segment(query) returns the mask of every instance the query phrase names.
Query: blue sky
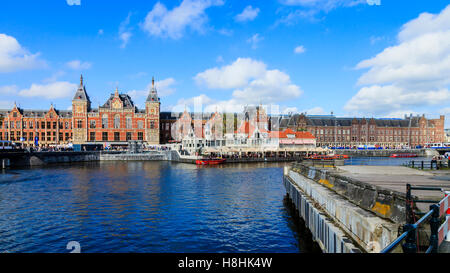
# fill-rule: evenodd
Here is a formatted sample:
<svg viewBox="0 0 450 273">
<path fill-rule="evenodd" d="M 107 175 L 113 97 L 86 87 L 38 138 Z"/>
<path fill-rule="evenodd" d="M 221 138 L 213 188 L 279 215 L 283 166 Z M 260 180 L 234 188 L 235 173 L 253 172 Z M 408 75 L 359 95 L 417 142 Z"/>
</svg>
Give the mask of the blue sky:
<svg viewBox="0 0 450 273">
<path fill-rule="evenodd" d="M 306 112 L 310 114 L 328 114 L 332 111 L 340 116 L 399 117 L 407 113 L 424 114 L 433 117 L 446 113 L 446 124 L 450 126 L 450 7 L 446 9 L 449 1 L 357 0 L 286 0 L 242 1 L 220 0 L 146 1 L 57 0 L 27 1 L 15 0 L 2 2 L 2 15 L 0 19 L 0 108 L 11 107 L 15 100 L 20 107 L 47 109 L 52 102 L 59 109 L 68 109 L 81 72 L 94 107 L 104 103 L 117 86 L 121 92 L 130 94 L 138 106 L 142 107 L 151 81 L 151 76 L 155 76 L 163 110 L 182 110 L 186 107 L 193 108 L 193 101 L 201 101 L 205 110 L 223 109 L 233 111 L 246 104 L 277 104 L 281 112 Z"/>
</svg>

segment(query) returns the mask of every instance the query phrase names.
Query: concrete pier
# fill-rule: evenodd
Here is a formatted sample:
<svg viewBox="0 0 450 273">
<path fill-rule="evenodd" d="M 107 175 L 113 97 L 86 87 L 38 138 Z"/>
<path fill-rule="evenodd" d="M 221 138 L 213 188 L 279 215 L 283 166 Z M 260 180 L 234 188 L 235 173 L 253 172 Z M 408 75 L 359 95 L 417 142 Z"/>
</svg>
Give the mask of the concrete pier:
<svg viewBox="0 0 450 273">
<path fill-rule="evenodd" d="M 435 151 L 428 149 L 412 149 L 408 150 L 402 149 L 392 149 L 372 150 L 368 150 L 348 149 L 335 149 L 337 150 L 333 150 L 335 154 L 342 155 L 347 155 L 353 157 L 388 157 L 394 154 L 408 153 L 415 154 L 420 157 L 428 156 L 432 156 Z"/>
<path fill-rule="evenodd" d="M 318 168 L 301 164 L 294 164 L 285 168 L 284 182 L 289 196 L 303 219 L 310 217 L 308 213 L 301 213 L 305 208 L 312 207 L 316 208 L 326 221 L 315 221 L 307 225 L 320 245 L 325 252 L 358 252 L 354 249 L 359 249 L 364 252 L 378 252 L 399 236 L 399 228 L 405 224 L 406 200 L 405 188 L 407 183 L 415 185 L 440 187 L 444 189 L 450 188 L 450 180 L 442 180 L 442 173 L 425 172 L 403 167 L 371 166 L 337 166 L 333 168 Z M 350 251 L 329 247 L 329 233 L 328 229 L 332 230 L 332 240 L 346 241 L 350 240 L 354 247 Z M 439 201 L 444 197 L 443 193 L 434 191 L 414 191 L 415 198 Z M 423 205 L 418 204 L 418 210 L 424 212 L 429 210 L 429 204 Z M 338 236 L 335 227 L 346 236 Z M 401 247 L 397 247 L 394 252 L 402 252 Z M 327 236 L 322 236 L 324 231 Z M 299 198 L 304 201 L 299 202 Z"/>
<path fill-rule="evenodd" d="M 136 153 L 101 153 L 100 156 L 99 160 L 102 161 L 158 161 L 167 160 L 167 156 L 166 153 L 159 152 L 157 151 L 152 151 L 154 152 Z"/>
</svg>

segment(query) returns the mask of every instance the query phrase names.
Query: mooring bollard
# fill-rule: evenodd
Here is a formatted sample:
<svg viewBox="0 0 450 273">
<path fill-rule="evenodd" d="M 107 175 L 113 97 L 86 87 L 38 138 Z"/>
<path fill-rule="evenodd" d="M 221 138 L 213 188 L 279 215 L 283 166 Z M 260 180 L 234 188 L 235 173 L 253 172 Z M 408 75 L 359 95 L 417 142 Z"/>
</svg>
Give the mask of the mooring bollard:
<svg viewBox="0 0 450 273">
<path fill-rule="evenodd" d="M 404 232 L 405 232 L 409 231 L 407 236 L 405 240 L 405 242 L 402 246 L 404 254 L 405 253 L 415 253 L 417 252 L 416 237 L 416 231 L 413 224 L 405 224 L 403 228 Z"/>
<path fill-rule="evenodd" d="M 439 218 L 439 206 L 435 204 L 434 204 L 430 206 L 430 210 L 433 210 L 432 217 L 430 220 L 430 229 L 431 233 L 430 240 L 431 253 L 437 253 L 438 247 L 438 232 L 440 223 Z"/>
</svg>

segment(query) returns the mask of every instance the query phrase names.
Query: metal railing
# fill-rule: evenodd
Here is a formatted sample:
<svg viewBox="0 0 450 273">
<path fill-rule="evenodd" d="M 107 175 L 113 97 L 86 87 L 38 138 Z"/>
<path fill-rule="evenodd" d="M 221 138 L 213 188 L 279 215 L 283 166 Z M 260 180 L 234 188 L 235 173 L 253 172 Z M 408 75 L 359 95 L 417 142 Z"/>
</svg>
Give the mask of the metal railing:
<svg viewBox="0 0 450 273">
<path fill-rule="evenodd" d="M 432 161 L 423 161 L 425 160 L 420 161 L 416 161 L 412 160 L 414 161 L 409 161 L 409 162 L 405 164 L 405 166 L 418 169 L 423 169 L 421 170 L 427 169 L 431 170 L 436 169 L 436 170 L 444 168 L 449 168 L 449 162 L 448 160 Z"/>
<path fill-rule="evenodd" d="M 426 253 L 437 253 L 439 247 L 449 229 L 449 217 L 447 217 L 442 225 L 440 225 L 441 221 L 441 217 L 446 215 L 446 212 L 449 208 L 449 201 L 450 195 L 447 196 L 439 202 L 431 200 L 413 200 L 411 193 L 411 190 L 419 190 L 444 191 L 440 188 L 430 187 L 414 187 L 407 183 L 406 204 L 406 223 L 403 227 L 403 232 L 400 236 L 381 251 L 381 253 L 391 253 L 404 239 L 405 242 L 402 247 L 404 253 L 414 253 L 418 252 L 417 234 L 419 227 L 429 219 L 429 222 L 431 234 L 429 240 L 429 245 L 425 252 Z M 417 203 L 436 203 L 431 205 L 430 206 L 430 210 L 426 213 L 418 220 L 414 222 L 415 219 L 414 214 L 419 214 L 414 212 L 414 202 Z"/>
</svg>

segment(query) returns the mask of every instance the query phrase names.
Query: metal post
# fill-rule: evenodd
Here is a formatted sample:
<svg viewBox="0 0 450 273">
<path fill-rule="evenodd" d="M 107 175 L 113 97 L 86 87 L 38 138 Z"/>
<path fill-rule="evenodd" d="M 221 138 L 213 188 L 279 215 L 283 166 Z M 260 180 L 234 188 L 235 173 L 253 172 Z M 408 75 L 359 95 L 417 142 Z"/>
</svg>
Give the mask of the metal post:
<svg viewBox="0 0 450 273">
<path fill-rule="evenodd" d="M 413 224 L 414 222 L 414 220 L 412 216 L 413 215 L 412 212 L 413 208 L 412 205 L 411 186 L 412 185 L 408 184 L 406 186 L 406 223 L 409 224 Z"/>
<path fill-rule="evenodd" d="M 405 242 L 402 246 L 404 254 L 405 253 L 415 253 L 417 252 L 416 237 L 416 231 L 413 224 L 405 224 L 403 228 L 404 232 L 408 232 L 408 234 L 405 240 Z"/>
<path fill-rule="evenodd" d="M 430 206 L 430 210 L 433 210 L 432 218 L 430 220 L 430 228 L 431 232 L 430 241 L 431 253 L 437 253 L 438 247 L 438 231 L 440 223 L 439 218 L 439 206 L 436 204 Z"/>
</svg>

